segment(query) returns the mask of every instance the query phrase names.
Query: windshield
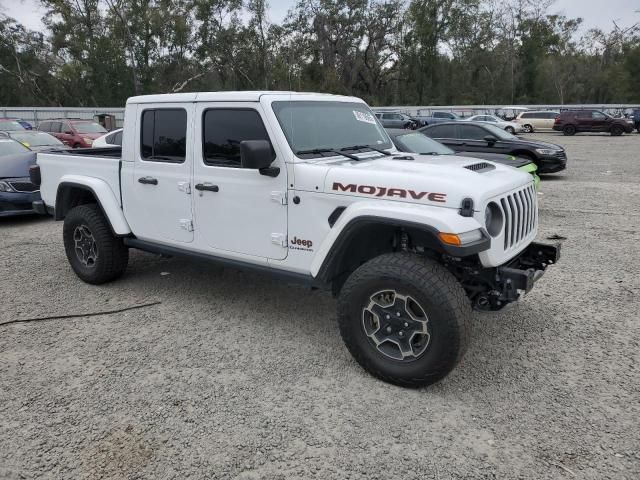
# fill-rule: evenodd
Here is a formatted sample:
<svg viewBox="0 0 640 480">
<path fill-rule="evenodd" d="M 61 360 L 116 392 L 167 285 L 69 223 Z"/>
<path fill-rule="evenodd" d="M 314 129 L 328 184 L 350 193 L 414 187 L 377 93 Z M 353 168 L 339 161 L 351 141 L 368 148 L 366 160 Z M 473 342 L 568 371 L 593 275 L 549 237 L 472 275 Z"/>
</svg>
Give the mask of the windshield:
<svg viewBox="0 0 640 480">
<path fill-rule="evenodd" d="M 513 135 L 502 129 L 490 124 L 486 124 L 482 126 L 489 131 L 491 135 L 503 140 L 513 140 L 518 138 Z"/>
<path fill-rule="evenodd" d="M 8 155 L 25 153 L 30 151 L 29 149 L 20 143 L 12 140 L 0 140 L 0 156 L 4 156 Z"/>
<path fill-rule="evenodd" d="M 98 133 L 107 133 L 107 130 L 100 125 L 96 123 L 91 123 L 87 122 L 85 123 L 74 123 L 73 125 L 77 132 L 81 134 Z"/>
<path fill-rule="evenodd" d="M 392 147 L 388 136 L 366 104 L 354 102 L 316 101 L 279 101 L 272 104 L 273 109 L 290 146 L 294 152 L 329 149 L 336 150 L 347 147 L 370 145 L 379 149 L 387 149 Z M 323 156 L 321 153 L 304 154 L 315 157 Z"/>
<path fill-rule="evenodd" d="M 412 132 L 406 134 L 400 135 L 395 138 L 398 143 L 403 147 L 403 150 L 408 150 L 413 153 L 424 154 L 447 155 L 451 155 L 455 153 L 454 151 L 421 133 L 417 132 Z"/>
<path fill-rule="evenodd" d="M 12 134 L 12 138 L 18 141 L 27 146 L 40 146 L 59 145 L 63 145 L 59 140 L 52 136 L 42 132 L 36 133 L 19 132 Z"/>
<path fill-rule="evenodd" d="M 17 131 L 26 130 L 18 121 L 12 120 L 0 120 L 0 131 Z"/>
</svg>

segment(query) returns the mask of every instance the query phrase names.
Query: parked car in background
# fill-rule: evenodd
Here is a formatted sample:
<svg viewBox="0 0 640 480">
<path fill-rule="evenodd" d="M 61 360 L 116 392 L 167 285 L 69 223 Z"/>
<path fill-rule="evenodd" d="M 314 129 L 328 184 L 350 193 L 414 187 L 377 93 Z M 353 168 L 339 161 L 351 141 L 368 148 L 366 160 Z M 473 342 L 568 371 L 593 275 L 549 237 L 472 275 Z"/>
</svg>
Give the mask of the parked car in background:
<svg viewBox="0 0 640 480">
<path fill-rule="evenodd" d="M 21 119 L 15 119 L 27 130 L 33 130 L 33 126 L 31 123 Z"/>
<path fill-rule="evenodd" d="M 121 127 L 120 129 L 114 130 L 94 140 L 93 145 L 94 148 L 105 147 L 122 146 L 122 134 L 123 130 Z"/>
<path fill-rule="evenodd" d="M 20 143 L 6 136 L 0 136 L 0 217 L 34 213 L 32 202 L 40 200 L 39 187 L 32 183 L 29 177 L 29 167 L 36 164 L 36 154 Z"/>
<path fill-rule="evenodd" d="M 631 118 L 634 122 L 634 126 L 640 134 L 640 109 L 634 109 L 632 113 Z"/>
<path fill-rule="evenodd" d="M 437 140 L 455 151 L 498 153 L 527 158 L 537 165 L 539 173 L 555 173 L 565 169 L 567 158 L 564 148 L 558 145 L 536 140 L 522 139 L 511 134 L 491 124 L 482 122 L 454 122 L 444 124 L 434 125 L 418 129 L 424 134 Z"/>
<path fill-rule="evenodd" d="M 21 143 L 33 151 L 39 151 L 60 148 L 69 148 L 55 137 L 45 132 L 34 130 L 27 130 L 25 131 L 18 131 L 4 132 L 5 135 Z"/>
<path fill-rule="evenodd" d="M 526 107 L 514 106 L 504 106 L 494 111 L 495 115 L 507 121 L 512 121 L 521 113 L 530 110 Z"/>
<path fill-rule="evenodd" d="M 429 115 L 416 115 L 412 117 L 415 121 L 419 122 L 420 126 L 426 126 L 432 124 L 454 121 L 462 120 L 462 117 L 452 112 L 436 111 Z"/>
<path fill-rule="evenodd" d="M 484 122 L 491 123 L 500 128 L 512 134 L 524 132 L 524 127 L 518 123 L 507 121 L 493 115 L 475 115 L 465 119 L 465 121 L 478 122 Z"/>
<path fill-rule="evenodd" d="M 39 130 L 49 133 L 57 138 L 65 144 L 73 148 L 87 148 L 92 146 L 94 140 L 108 132 L 106 129 L 97 123 L 91 120 L 73 119 L 54 119 L 41 122 L 38 126 Z"/>
<path fill-rule="evenodd" d="M 555 119 L 560 115 L 558 112 L 548 111 L 527 111 L 519 114 L 513 121 L 523 126 L 525 132 L 530 133 L 539 130 L 552 130 L 554 125 Z"/>
<path fill-rule="evenodd" d="M 615 118 L 599 110 L 587 109 L 571 110 L 564 111 L 556 118 L 553 126 L 553 130 L 562 131 L 565 135 L 570 136 L 580 132 L 608 132 L 613 136 L 618 136 L 624 133 L 631 133 L 635 127 L 633 120 L 626 118 Z"/>
<path fill-rule="evenodd" d="M 387 131 L 397 149 L 402 152 L 429 155 L 441 155 L 445 156 L 450 155 L 456 157 L 462 156 L 491 161 L 514 167 L 532 175 L 537 190 L 539 186 L 540 179 L 537 173 L 537 166 L 530 159 L 518 157 L 510 155 L 480 152 L 470 152 L 462 151 L 456 152 L 448 147 L 429 137 L 419 131 L 412 131 L 397 129 L 387 129 Z"/>
<path fill-rule="evenodd" d="M 397 112 L 376 112 L 375 115 L 378 119 L 384 128 L 395 128 L 414 129 L 420 126 L 419 123 L 407 115 L 403 113 Z"/>
<path fill-rule="evenodd" d="M 27 130 L 17 119 L 11 118 L 0 118 L 0 131 L 16 131 Z"/>
</svg>

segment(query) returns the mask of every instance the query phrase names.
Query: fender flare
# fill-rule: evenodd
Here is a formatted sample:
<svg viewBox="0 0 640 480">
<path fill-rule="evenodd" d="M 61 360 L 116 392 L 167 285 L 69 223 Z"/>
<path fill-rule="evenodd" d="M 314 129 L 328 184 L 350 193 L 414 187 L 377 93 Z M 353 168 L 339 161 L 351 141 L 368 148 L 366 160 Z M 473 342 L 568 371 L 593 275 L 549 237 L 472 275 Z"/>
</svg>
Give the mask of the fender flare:
<svg viewBox="0 0 640 480">
<path fill-rule="evenodd" d="M 396 210 L 397 215 L 391 215 L 378 205 L 362 205 L 356 203 L 347 208 L 336 223 L 333 235 L 328 235 L 313 261 L 311 267 L 312 275 L 319 280 L 325 282 L 330 281 L 336 270 L 346 249 L 361 229 L 374 225 L 381 225 L 397 228 L 402 228 L 419 234 L 421 239 L 425 246 L 438 252 L 458 257 L 463 257 L 475 254 L 490 248 L 492 239 L 483 231 L 483 238 L 467 245 L 458 247 L 444 244 L 437 235 L 441 232 L 460 233 L 481 228 L 477 221 L 471 217 L 465 217 L 459 216 L 456 210 L 425 206 L 423 212 L 427 214 L 421 218 L 415 215 L 414 211 L 402 212 L 396 206 L 390 205 L 389 209 Z M 446 222 L 447 218 L 435 218 L 439 214 L 451 218 L 455 223 Z M 433 221 L 429 222 L 430 214 L 434 214 Z"/>
<path fill-rule="evenodd" d="M 56 206 L 54 216 L 56 220 L 63 220 L 67 210 L 60 207 L 66 202 L 65 194 L 72 189 L 78 189 L 87 191 L 92 194 L 110 226 L 113 233 L 117 236 L 125 236 L 132 233 L 121 207 L 115 195 L 109 185 L 103 180 L 91 177 L 83 177 L 72 175 L 61 177 L 56 194 Z"/>
</svg>

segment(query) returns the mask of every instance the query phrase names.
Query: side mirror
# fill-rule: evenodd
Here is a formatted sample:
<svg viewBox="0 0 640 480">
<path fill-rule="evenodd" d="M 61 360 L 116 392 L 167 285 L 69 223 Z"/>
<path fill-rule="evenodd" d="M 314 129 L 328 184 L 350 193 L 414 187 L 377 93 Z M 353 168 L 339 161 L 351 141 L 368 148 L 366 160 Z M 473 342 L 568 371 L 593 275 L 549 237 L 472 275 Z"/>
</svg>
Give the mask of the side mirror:
<svg viewBox="0 0 640 480">
<path fill-rule="evenodd" d="M 484 137 L 484 139 L 488 144 L 492 145 L 496 143 L 498 139 L 494 136 L 492 135 L 488 135 Z"/>
<path fill-rule="evenodd" d="M 240 142 L 240 148 L 241 164 L 242 168 L 253 169 L 259 170 L 261 174 L 276 177 L 279 173 L 279 168 L 275 167 L 271 167 L 273 160 L 273 154 L 271 144 L 265 140 L 245 140 Z"/>
<path fill-rule="evenodd" d="M 68 131 L 64 131 L 63 133 L 69 135 L 73 135 L 73 132 L 69 130 Z"/>
</svg>

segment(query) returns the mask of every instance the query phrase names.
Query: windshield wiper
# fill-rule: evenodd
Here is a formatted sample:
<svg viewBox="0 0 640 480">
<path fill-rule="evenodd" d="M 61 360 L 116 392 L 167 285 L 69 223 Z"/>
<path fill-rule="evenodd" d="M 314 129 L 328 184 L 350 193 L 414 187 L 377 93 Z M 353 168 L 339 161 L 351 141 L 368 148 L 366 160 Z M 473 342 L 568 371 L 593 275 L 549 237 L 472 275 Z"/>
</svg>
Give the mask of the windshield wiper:
<svg viewBox="0 0 640 480">
<path fill-rule="evenodd" d="M 381 149 L 379 149 L 370 145 L 354 145 L 356 146 L 352 146 L 341 148 L 341 151 L 350 150 L 358 150 L 365 149 L 367 148 L 382 154 L 386 156 L 388 156 L 393 155 L 389 152 Z"/>
<path fill-rule="evenodd" d="M 327 148 L 319 148 L 321 149 L 300 150 L 296 152 L 296 155 L 316 154 L 320 155 L 324 153 L 333 153 L 337 155 L 341 155 L 354 160 L 359 161 L 359 158 L 357 156 L 348 154 L 338 150 Z"/>
</svg>

